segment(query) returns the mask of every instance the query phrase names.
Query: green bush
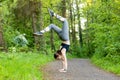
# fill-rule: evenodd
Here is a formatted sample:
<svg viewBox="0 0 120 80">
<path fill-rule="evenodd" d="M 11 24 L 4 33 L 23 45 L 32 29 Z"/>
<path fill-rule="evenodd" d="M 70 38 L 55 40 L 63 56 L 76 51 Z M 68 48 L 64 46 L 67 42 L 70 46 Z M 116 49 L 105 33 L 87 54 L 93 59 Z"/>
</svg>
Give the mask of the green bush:
<svg viewBox="0 0 120 80">
<path fill-rule="evenodd" d="M 25 39 L 25 34 L 21 34 L 19 35 L 14 38 L 14 42 L 15 46 L 19 47 L 17 46 L 21 47 L 29 45 L 28 44 L 28 42 L 26 38 Z"/>
</svg>

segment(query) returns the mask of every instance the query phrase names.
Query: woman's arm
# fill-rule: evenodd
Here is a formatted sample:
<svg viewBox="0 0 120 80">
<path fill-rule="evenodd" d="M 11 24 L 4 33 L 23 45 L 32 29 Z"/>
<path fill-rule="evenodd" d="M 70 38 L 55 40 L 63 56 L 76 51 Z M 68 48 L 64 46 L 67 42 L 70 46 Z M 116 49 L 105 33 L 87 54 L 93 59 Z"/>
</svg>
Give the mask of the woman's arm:
<svg viewBox="0 0 120 80">
<path fill-rule="evenodd" d="M 67 70 L 67 65 L 68 67 L 67 63 L 66 50 L 64 47 L 61 51 L 63 56 L 62 62 L 63 66 L 63 69 Z"/>
</svg>

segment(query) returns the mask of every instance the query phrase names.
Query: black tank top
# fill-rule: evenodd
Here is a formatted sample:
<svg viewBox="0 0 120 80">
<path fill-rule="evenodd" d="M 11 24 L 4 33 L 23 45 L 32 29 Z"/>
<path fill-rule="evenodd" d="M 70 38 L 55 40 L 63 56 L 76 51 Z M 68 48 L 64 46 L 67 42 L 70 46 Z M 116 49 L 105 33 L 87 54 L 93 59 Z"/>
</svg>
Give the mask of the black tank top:
<svg viewBox="0 0 120 80">
<path fill-rule="evenodd" d="M 61 50 L 64 48 L 66 49 L 66 53 L 69 49 L 69 47 L 70 45 L 63 43 L 62 42 L 61 47 L 62 45 Z"/>
</svg>

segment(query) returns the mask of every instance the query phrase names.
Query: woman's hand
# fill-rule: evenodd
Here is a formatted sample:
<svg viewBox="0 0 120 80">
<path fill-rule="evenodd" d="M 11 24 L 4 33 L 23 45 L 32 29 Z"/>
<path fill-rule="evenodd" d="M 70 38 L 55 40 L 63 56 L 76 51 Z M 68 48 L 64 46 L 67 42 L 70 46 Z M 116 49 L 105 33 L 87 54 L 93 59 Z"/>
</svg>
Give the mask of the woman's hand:
<svg viewBox="0 0 120 80">
<path fill-rule="evenodd" d="M 59 72 L 67 72 L 67 70 L 65 69 L 59 69 Z"/>
</svg>

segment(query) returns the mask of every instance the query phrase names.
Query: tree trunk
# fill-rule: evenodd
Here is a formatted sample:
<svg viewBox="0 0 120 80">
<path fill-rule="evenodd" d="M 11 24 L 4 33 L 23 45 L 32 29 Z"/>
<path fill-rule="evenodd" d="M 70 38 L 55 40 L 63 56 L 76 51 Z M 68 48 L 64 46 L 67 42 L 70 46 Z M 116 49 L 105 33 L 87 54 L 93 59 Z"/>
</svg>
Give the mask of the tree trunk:
<svg viewBox="0 0 120 80">
<path fill-rule="evenodd" d="M 2 28 L 0 24 L 0 50 L 5 50 L 5 45 L 3 37 Z"/>
<path fill-rule="evenodd" d="M 76 21 L 76 17 L 75 19 L 76 15 L 74 11 L 74 7 L 73 9 L 73 14 L 74 12 L 73 17 L 73 31 L 74 29 L 73 33 L 74 31 L 73 38 L 74 36 L 74 40 L 75 44 L 74 42 L 75 46 L 77 42 L 76 33 L 75 27 Z"/>
<path fill-rule="evenodd" d="M 36 29 L 36 23 L 35 12 L 33 12 L 32 15 L 32 24 L 33 32 L 34 32 L 38 31 Z M 38 37 L 34 36 L 35 41 L 35 45 L 38 43 L 37 38 Z"/>
<path fill-rule="evenodd" d="M 63 5 L 62 10 L 62 16 L 65 17 L 66 17 L 66 0 L 62 0 L 61 3 L 62 1 L 62 7 Z"/>
<path fill-rule="evenodd" d="M 42 10 L 41 12 L 42 8 L 41 10 L 42 6 L 41 1 L 39 2 L 32 2 L 33 9 L 32 16 L 32 24 L 33 32 L 36 32 L 41 30 L 42 28 L 42 23 L 43 25 L 42 18 Z M 44 51 L 44 46 L 45 48 L 44 43 L 43 36 L 34 36 L 35 44 L 35 45 L 38 51 L 39 50 L 40 51 Z M 37 25 L 38 25 L 38 26 L 37 27 Z"/>
<path fill-rule="evenodd" d="M 80 14 L 80 9 L 78 5 L 80 4 L 77 4 L 81 1 L 77 0 L 76 0 L 76 4 L 77 12 L 78 18 L 77 16 L 78 20 L 79 31 L 79 35 L 80 41 L 79 39 L 80 45 L 81 49 L 83 45 L 82 32 L 81 24 L 80 17 L 81 17 Z"/>
<path fill-rule="evenodd" d="M 73 11 L 72 6 L 73 2 L 71 0 L 70 7 L 70 23 L 72 32 L 71 36 L 72 34 L 72 39 L 71 37 L 72 41 L 73 43 L 74 41 L 74 33 L 73 20 L 73 12 L 72 14 Z"/>
<path fill-rule="evenodd" d="M 38 15 L 37 21 L 38 27 L 38 31 L 41 31 L 43 28 L 43 23 L 42 10 L 42 2 L 41 1 L 39 2 L 37 8 L 38 6 L 38 12 L 37 17 Z M 49 53 L 46 51 L 45 45 L 45 41 L 44 36 L 40 36 L 38 37 L 39 47 L 39 51 L 41 51 L 47 54 Z"/>
<path fill-rule="evenodd" d="M 88 31 L 90 30 L 87 30 L 86 34 L 86 38 L 87 42 L 86 41 L 88 49 L 88 53 L 90 53 L 90 46 L 89 35 L 88 37 L 89 32 Z M 89 27 L 89 15 L 87 10 L 86 15 L 87 22 L 86 23 L 86 27 Z M 88 4 L 87 5 L 88 7 Z"/>
<path fill-rule="evenodd" d="M 53 30 L 51 30 L 51 35 L 50 39 L 51 43 L 51 50 L 55 50 L 53 51 L 57 50 L 55 49 L 54 40 Z M 53 23 L 53 19 L 54 18 L 50 17 L 50 23 Z"/>
<path fill-rule="evenodd" d="M 2 18 L 0 16 L 0 50 L 3 49 L 3 42 L 4 44 L 3 39 L 2 29 L 1 25 L 2 27 L 1 22 Z"/>
<path fill-rule="evenodd" d="M 51 50 L 54 51 L 56 50 L 54 43 L 54 33 L 53 35 L 54 32 L 51 28 L 51 34 L 50 38 L 51 44 Z M 54 23 L 53 22 L 53 17 L 50 16 L 50 24 Z M 53 7 L 52 3 L 51 6 L 52 7 Z"/>
</svg>

